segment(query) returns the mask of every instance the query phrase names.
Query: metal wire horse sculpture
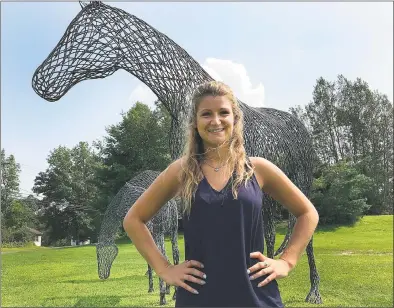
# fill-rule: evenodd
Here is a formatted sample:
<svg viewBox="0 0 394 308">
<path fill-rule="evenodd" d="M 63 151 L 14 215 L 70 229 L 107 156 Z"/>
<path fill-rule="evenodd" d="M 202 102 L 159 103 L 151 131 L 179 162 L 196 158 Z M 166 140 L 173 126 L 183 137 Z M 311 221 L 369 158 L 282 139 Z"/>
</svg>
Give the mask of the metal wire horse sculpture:
<svg viewBox="0 0 394 308">
<path fill-rule="evenodd" d="M 107 279 L 110 275 L 110 270 L 115 259 L 118 253 L 118 249 L 115 243 L 116 235 L 127 212 L 130 208 L 155 179 L 159 175 L 158 171 L 145 170 L 134 177 L 123 186 L 114 197 L 107 208 L 101 226 L 96 247 L 96 251 L 98 264 L 98 273 L 100 279 Z M 169 200 L 159 211 L 146 225 L 159 249 L 162 254 L 168 259 L 165 248 L 165 235 L 169 235 L 171 240 L 173 260 L 173 264 L 179 264 L 178 233 L 178 212 L 176 200 Z M 159 276 L 160 300 L 160 305 L 166 304 L 165 294 L 170 294 L 170 285 L 166 286 L 163 280 Z M 154 292 L 152 269 L 148 263 L 149 288 L 147 292 Z M 176 296 L 176 287 L 173 297 L 173 300 Z"/>
<path fill-rule="evenodd" d="M 190 97 L 195 87 L 202 82 L 213 80 L 211 76 L 183 49 L 168 37 L 140 19 L 122 10 L 97 1 L 92 2 L 87 5 L 83 4 L 80 12 L 72 21 L 58 44 L 33 74 L 32 84 L 34 91 L 43 98 L 49 101 L 57 101 L 63 96 L 76 84 L 84 80 L 104 78 L 122 68 L 139 79 L 152 90 L 171 115 L 171 131 L 169 140 L 172 158 L 176 159 L 181 155 L 183 147 L 183 135 L 190 105 Z M 264 157 L 279 166 L 295 184 L 302 190 L 305 195 L 309 196 L 312 183 L 315 158 L 311 140 L 304 126 L 298 119 L 286 112 L 270 108 L 253 108 L 238 100 L 245 118 L 244 135 L 247 155 Z M 283 252 L 289 240 L 296 218 L 290 214 L 287 233 L 283 242 L 277 251 L 274 251 L 275 237 L 274 212 L 278 205 L 271 197 L 264 198 L 263 212 L 265 237 L 267 244 L 267 255 L 272 258 Z M 322 303 L 319 288 L 320 279 L 316 267 L 313 251 L 313 237 L 306 248 L 310 272 L 311 288 L 306 298 L 307 303 Z"/>
</svg>

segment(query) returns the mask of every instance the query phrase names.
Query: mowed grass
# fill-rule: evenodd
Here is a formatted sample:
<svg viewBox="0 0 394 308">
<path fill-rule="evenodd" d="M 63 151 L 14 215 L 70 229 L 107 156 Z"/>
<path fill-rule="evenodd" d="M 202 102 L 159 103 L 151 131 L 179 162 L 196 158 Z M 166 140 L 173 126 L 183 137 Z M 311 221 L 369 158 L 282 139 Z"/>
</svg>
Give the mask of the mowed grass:
<svg viewBox="0 0 394 308">
<path fill-rule="evenodd" d="M 1 292 L 2 306 L 92 306 L 96 307 L 109 306 L 160 306 L 157 276 L 154 281 L 155 293 L 148 293 L 148 280 L 145 274 L 147 267 L 145 262 L 131 243 L 120 243 L 118 256 L 113 263 L 110 277 L 103 281 L 98 279 L 95 246 L 89 246 L 66 248 L 32 248 L 4 249 L 2 256 L 2 275 Z M 287 278 L 278 280 L 283 300 L 287 307 L 355 306 L 360 307 L 393 307 L 393 216 L 370 216 L 364 218 L 353 227 L 321 228 L 316 232 L 314 239 L 315 258 L 321 281 L 320 290 L 323 300 L 323 306 L 304 303 L 310 287 L 308 261 L 305 253 L 297 266 Z M 279 227 L 277 236 L 276 247 L 280 244 L 284 236 L 284 229 Z M 179 245 L 182 261 L 184 258 L 183 235 L 179 236 Z M 167 297 L 167 306 L 173 307 L 175 302 L 171 299 L 172 295 Z M 169 241 L 166 241 L 167 252 L 171 254 Z"/>
</svg>

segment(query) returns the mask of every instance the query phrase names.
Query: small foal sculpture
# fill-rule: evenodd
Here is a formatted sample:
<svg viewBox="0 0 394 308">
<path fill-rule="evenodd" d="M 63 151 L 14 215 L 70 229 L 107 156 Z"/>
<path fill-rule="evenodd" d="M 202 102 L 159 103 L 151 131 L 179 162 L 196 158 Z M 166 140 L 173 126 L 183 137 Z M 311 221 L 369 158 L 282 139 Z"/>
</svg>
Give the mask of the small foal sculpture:
<svg viewBox="0 0 394 308">
<path fill-rule="evenodd" d="M 138 174 L 138 175 L 126 183 L 117 193 L 110 203 L 104 215 L 99 234 L 96 250 L 98 265 L 98 273 L 100 279 L 107 279 L 110 275 L 110 270 L 115 259 L 118 253 L 118 249 L 115 243 L 116 235 L 127 212 L 130 208 L 160 173 L 156 171 L 147 170 Z M 154 217 L 146 223 L 146 225 L 159 249 L 162 254 L 168 259 L 165 248 L 165 235 L 169 235 L 171 240 L 173 260 L 173 264 L 179 264 L 178 233 L 178 211 L 176 202 L 171 200 L 158 211 Z M 161 305 L 166 304 L 165 294 L 170 294 L 170 286 L 165 286 L 164 282 L 159 276 L 160 300 Z M 148 264 L 149 287 L 148 292 L 154 292 L 152 269 Z M 172 298 L 175 299 L 176 293 L 176 287 Z"/>
</svg>

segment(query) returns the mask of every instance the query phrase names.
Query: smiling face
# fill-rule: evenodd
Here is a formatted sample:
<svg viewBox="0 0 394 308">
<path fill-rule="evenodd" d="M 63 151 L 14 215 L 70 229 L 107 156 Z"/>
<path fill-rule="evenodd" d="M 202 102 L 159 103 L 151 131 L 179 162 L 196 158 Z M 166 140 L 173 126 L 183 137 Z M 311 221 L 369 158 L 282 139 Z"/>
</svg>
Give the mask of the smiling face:
<svg viewBox="0 0 394 308">
<path fill-rule="evenodd" d="M 220 81 L 211 80 L 203 83 L 197 86 L 191 98 L 191 104 L 190 113 L 188 118 L 187 135 L 184 151 L 184 162 L 182 167 L 181 184 L 179 195 L 182 201 L 181 212 L 190 214 L 193 197 L 199 182 L 205 177 L 201 167 L 206 161 L 213 162 L 217 165 L 223 162 L 235 171 L 234 185 L 232 190 L 235 199 L 237 196 L 237 188 L 245 179 L 250 177 L 253 173 L 252 169 L 246 171 L 245 166 L 248 165 L 246 158 L 246 152 L 244 146 L 244 137 L 243 127 L 244 119 L 241 107 L 242 106 L 229 86 Z"/>
<path fill-rule="evenodd" d="M 197 108 L 196 121 L 196 128 L 204 144 L 204 148 L 213 147 L 217 147 L 230 139 L 233 133 L 234 125 L 234 115 L 231 101 L 225 96 L 213 96 L 209 95 L 202 98 Z"/>
</svg>

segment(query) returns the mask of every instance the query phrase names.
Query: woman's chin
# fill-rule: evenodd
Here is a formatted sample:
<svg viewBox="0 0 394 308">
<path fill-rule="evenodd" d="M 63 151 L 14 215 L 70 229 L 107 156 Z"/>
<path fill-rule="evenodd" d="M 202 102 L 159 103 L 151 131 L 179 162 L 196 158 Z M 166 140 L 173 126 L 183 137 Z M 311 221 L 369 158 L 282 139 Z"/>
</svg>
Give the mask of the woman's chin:
<svg viewBox="0 0 394 308">
<path fill-rule="evenodd" d="M 217 137 L 219 138 L 208 138 L 210 139 L 206 140 L 206 144 L 210 147 L 218 147 L 224 144 L 225 142 L 226 144 L 227 138 L 221 137 Z"/>
</svg>

